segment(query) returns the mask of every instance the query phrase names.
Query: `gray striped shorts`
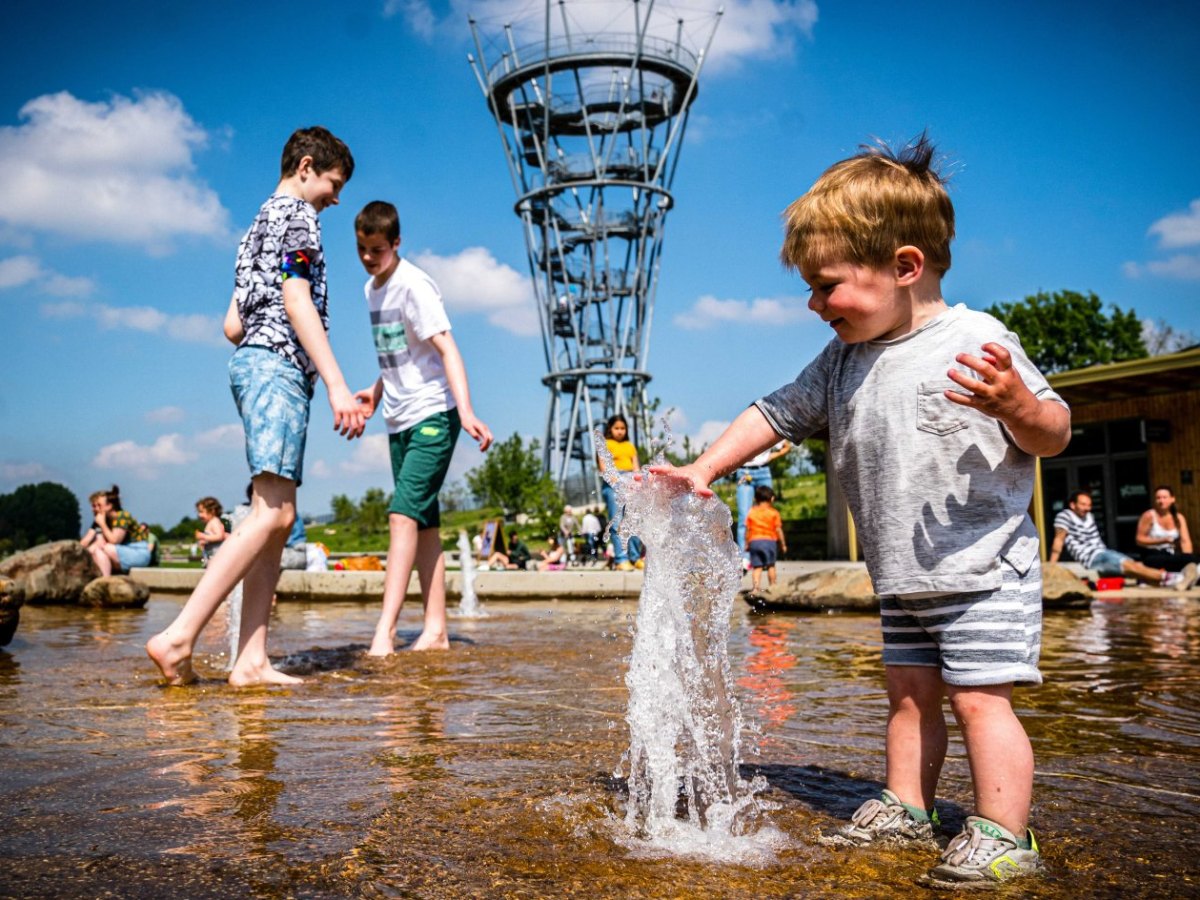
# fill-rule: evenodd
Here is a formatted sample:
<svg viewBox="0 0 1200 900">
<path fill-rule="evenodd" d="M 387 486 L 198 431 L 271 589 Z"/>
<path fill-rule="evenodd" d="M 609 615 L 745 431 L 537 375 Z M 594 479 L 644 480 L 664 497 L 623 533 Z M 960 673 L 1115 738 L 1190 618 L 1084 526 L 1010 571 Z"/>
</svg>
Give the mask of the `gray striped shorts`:
<svg viewBox="0 0 1200 900">
<path fill-rule="evenodd" d="M 944 683 L 959 686 L 986 686 L 1013 683 L 1042 683 L 1037 666 L 1041 646 L 1042 592 L 1040 560 L 1036 560 L 1023 576 L 1001 559 L 1002 584 L 993 590 L 931 596 L 886 595 L 880 599 L 884 665 L 940 667 Z"/>
</svg>

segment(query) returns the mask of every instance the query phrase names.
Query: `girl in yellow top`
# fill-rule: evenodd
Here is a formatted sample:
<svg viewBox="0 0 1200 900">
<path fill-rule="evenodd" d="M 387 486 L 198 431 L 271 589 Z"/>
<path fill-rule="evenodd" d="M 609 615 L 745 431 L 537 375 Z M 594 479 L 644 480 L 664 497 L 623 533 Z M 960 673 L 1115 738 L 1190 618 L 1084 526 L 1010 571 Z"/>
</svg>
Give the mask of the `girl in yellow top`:
<svg viewBox="0 0 1200 900">
<path fill-rule="evenodd" d="M 619 505 L 616 490 L 607 480 L 602 480 L 601 491 L 606 507 L 609 523 L 609 531 L 613 543 L 615 567 L 620 570 L 630 570 L 636 567 L 641 569 L 644 565 L 641 559 L 641 542 L 631 536 L 627 547 L 617 531 L 623 511 Z M 608 451 L 611 456 L 613 467 L 621 480 L 630 479 L 639 466 L 636 448 L 628 438 L 628 423 L 622 414 L 615 414 L 607 420 L 604 433 Z M 597 454 L 597 462 L 601 475 L 606 471 L 606 461 L 602 454 Z"/>
</svg>

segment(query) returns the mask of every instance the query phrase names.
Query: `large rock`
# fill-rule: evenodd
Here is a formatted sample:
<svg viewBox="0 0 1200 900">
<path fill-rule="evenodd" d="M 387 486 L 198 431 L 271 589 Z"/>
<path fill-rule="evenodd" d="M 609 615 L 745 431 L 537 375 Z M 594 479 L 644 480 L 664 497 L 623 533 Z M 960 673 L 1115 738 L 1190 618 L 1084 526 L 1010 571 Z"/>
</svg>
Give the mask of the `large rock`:
<svg viewBox="0 0 1200 900">
<path fill-rule="evenodd" d="M 834 608 L 856 610 L 872 610 L 878 608 L 879 598 L 874 592 L 871 580 L 865 568 L 858 566 L 835 566 L 786 580 L 781 579 L 769 596 L 749 594 L 745 597 L 752 607 L 767 610 L 780 609 L 809 610 Z"/>
<path fill-rule="evenodd" d="M 27 603 L 34 604 L 76 603 L 85 586 L 101 574 L 87 550 L 77 540 L 64 540 L 40 545 L 12 556 L 0 563 L 0 575 L 10 578 L 21 588 Z"/>
<path fill-rule="evenodd" d="M 11 641 L 19 622 L 20 608 L 24 601 L 24 593 L 12 578 L 0 577 L 0 646 L 5 646 Z"/>
<path fill-rule="evenodd" d="M 1046 563 L 1043 567 L 1043 604 L 1045 608 L 1066 608 L 1087 607 L 1094 597 L 1094 593 L 1085 582 L 1067 568 L 1055 563 Z"/>
<path fill-rule="evenodd" d="M 112 575 L 94 579 L 85 586 L 78 601 L 82 606 L 106 608 L 142 608 L 147 602 L 151 593 L 147 586 L 125 575 Z"/>
</svg>

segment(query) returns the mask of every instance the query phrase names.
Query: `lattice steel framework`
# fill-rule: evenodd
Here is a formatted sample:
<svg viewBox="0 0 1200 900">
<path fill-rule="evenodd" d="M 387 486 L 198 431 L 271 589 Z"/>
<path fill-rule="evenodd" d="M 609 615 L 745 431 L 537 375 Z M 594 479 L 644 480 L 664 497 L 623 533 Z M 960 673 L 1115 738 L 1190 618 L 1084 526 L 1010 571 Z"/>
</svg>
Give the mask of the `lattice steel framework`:
<svg viewBox="0 0 1200 900">
<path fill-rule="evenodd" d="M 477 20 L 470 21 L 478 55 L 468 57 L 496 122 L 518 199 L 514 208 L 523 225 L 543 338 L 549 395 L 543 463 L 573 503 L 587 502 L 598 486 L 591 435 L 614 412 L 626 414 L 635 444 L 649 438 L 646 385 L 652 378 L 646 367 L 666 216 L 674 201 L 671 191 L 689 111 L 696 98 L 700 72 L 720 16 L 709 16 L 701 45 L 685 37 L 684 19 L 671 20 L 673 35 L 664 37 L 661 14 L 653 21 L 656 0 L 633 0 L 614 30 L 580 32 L 571 2 L 548 0 L 536 24 L 539 39 L 529 42 L 530 23 L 503 23 L 503 34 L 489 38 L 496 49 L 489 61 Z"/>
</svg>

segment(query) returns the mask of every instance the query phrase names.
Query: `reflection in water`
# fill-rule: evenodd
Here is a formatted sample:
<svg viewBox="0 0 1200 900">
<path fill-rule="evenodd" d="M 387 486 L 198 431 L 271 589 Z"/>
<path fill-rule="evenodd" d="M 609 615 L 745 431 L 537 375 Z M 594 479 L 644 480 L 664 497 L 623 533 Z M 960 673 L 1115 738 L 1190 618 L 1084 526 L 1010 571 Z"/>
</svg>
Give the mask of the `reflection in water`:
<svg viewBox="0 0 1200 900">
<path fill-rule="evenodd" d="M 206 679 L 194 688 L 161 688 L 141 645 L 174 617 L 179 600 L 154 597 L 146 610 L 97 616 L 72 608 L 27 607 L 17 639 L 0 658 L 0 799 L 6 812 L 0 847 L 7 864 L 1 896 L 238 897 L 851 897 L 907 896 L 929 862 L 927 851 L 836 851 L 813 845 L 811 837 L 879 787 L 869 777 L 883 770 L 879 728 L 887 713 L 875 615 L 751 615 L 739 606 L 730 615 L 730 666 L 741 704 L 757 726 L 755 763 L 741 772 L 766 776 L 773 823 L 794 840 L 766 870 L 679 858 L 632 859 L 615 829 L 624 813 L 623 784 L 610 775 L 628 745 L 626 673 L 633 603 L 492 603 L 491 618 L 452 623 L 453 651 L 369 660 L 352 643 L 374 623 L 371 604 L 280 604 L 272 630 L 291 665 L 307 666 L 308 682 L 292 689 L 231 689 L 223 680 L 225 641 L 206 637 L 196 661 Z M 1047 615 L 1042 667 L 1047 682 L 1016 697 L 1037 756 L 1034 824 L 1045 841 L 1046 873 L 1022 897 L 1196 897 L 1200 872 L 1195 826 L 1200 740 L 1200 606 L 1172 598 Z M 965 813 L 971 794 L 965 763 L 947 765 L 942 799 L 951 822 Z"/>
</svg>

